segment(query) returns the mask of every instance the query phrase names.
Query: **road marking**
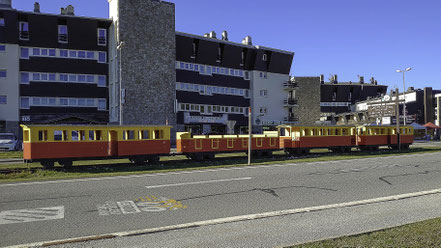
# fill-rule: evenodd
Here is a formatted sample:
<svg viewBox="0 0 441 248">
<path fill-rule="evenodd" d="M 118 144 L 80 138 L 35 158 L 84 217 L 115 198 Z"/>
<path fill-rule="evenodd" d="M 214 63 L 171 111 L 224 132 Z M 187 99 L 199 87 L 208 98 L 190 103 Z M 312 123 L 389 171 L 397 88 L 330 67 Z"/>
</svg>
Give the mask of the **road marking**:
<svg viewBox="0 0 441 248">
<path fill-rule="evenodd" d="M 157 197 L 153 196 L 149 197 L 144 197 L 138 198 L 134 201 L 129 201 L 131 200 L 117 202 L 109 201 L 104 204 L 98 204 L 97 207 L 99 215 L 106 216 L 112 215 L 129 214 L 133 214 L 143 212 L 158 212 L 168 210 L 173 210 L 184 209 L 188 207 L 184 205 L 179 201 L 163 197 Z"/>
<path fill-rule="evenodd" d="M 63 219 L 64 217 L 64 206 L 57 206 L 55 207 L 51 207 L 31 209 L 9 210 L 0 212 L 0 225 L 5 224 L 23 223 L 30 222 L 50 220 Z"/>
<path fill-rule="evenodd" d="M 324 163 L 319 161 L 317 162 L 302 162 L 281 164 L 261 165 L 246 166 L 242 167 L 210 169 L 173 172 L 161 173 L 156 173 L 136 175 L 123 176 L 105 177 L 92 178 L 74 179 L 63 180 L 34 182 L 18 183 L 0 184 L 0 187 L 9 187 L 26 186 L 35 185 L 56 184 L 69 183 L 88 182 L 110 180 L 112 180 L 138 178 L 152 177 L 163 176 L 176 175 L 191 174 L 213 172 L 224 171 L 239 170 L 258 169 L 276 167 L 284 167 L 296 165 L 314 165 Z M 395 155 L 382 157 L 368 158 L 355 159 L 337 160 L 340 162 L 347 162 L 354 163 L 358 161 L 374 160 L 385 159 L 393 159 L 403 157 L 418 157 L 430 155 L 437 155 L 441 154 L 441 153 L 437 152 L 429 153 L 406 155 Z"/>
<path fill-rule="evenodd" d="M 90 240 L 98 240 L 115 238 L 120 237 L 128 237 L 138 235 L 143 235 L 153 233 L 163 232 L 175 230 L 213 225 L 260 219 L 294 214 L 305 213 L 327 210 L 360 206 L 371 204 L 386 202 L 401 200 L 428 195 L 439 194 L 441 193 L 441 188 L 438 189 L 410 193 L 370 199 L 333 204 L 301 208 L 284 210 L 237 216 L 208 220 L 182 224 L 152 228 L 143 229 L 131 231 L 121 232 L 91 236 L 80 237 L 67 239 L 32 243 L 10 246 L 10 248 L 29 247 L 44 247 L 56 245 L 60 245 L 78 242 L 84 242 Z"/>
<path fill-rule="evenodd" d="M 203 181 L 193 182 L 188 182 L 184 183 L 168 184 L 160 185 L 146 186 L 147 189 L 158 188 L 167 187 L 171 187 L 187 185 L 188 185 L 207 184 L 212 183 L 226 182 L 235 181 L 249 180 L 253 178 L 251 177 L 245 177 L 241 178 L 224 179 L 214 180 Z"/>
</svg>

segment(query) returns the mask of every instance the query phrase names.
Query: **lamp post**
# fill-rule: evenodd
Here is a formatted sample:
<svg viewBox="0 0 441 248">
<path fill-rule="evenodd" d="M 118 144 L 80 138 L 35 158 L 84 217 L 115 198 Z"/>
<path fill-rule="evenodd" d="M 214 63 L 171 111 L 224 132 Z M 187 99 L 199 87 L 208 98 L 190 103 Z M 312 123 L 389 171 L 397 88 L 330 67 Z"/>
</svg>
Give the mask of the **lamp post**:
<svg viewBox="0 0 441 248">
<path fill-rule="evenodd" d="M 403 75 L 403 100 L 404 98 L 403 107 L 403 124 L 406 125 L 406 112 L 405 95 L 406 91 L 405 84 L 405 72 L 407 72 L 411 70 L 412 69 L 411 67 L 407 67 L 407 68 L 403 70 L 397 69 L 396 72 L 404 74 Z"/>
<path fill-rule="evenodd" d="M 121 125 L 123 124 L 122 111 L 123 96 L 122 81 L 122 58 L 121 54 L 122 48 L 124 45 L 125 44 L 124 41 L 120 41 L 119 43 L 118 41 L 117 49 L 119 52 L 119 124 Z"/>
</svg>

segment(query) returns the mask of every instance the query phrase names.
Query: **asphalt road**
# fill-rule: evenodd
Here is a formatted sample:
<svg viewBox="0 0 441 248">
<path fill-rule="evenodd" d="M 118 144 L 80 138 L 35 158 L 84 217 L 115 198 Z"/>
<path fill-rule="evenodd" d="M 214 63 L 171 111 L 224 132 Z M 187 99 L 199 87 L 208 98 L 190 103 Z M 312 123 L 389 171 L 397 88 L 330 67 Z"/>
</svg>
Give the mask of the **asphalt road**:
<svg viewBox="0 0 441 248">
<path fill-rule="evenodd" d="M 352 160 L 219 169 L 105 178 L 7 184 L 0 184 L 0 230 L 1 234 L 0 246 L 12 245 L 87 236 L 166 226 L 227 217 L 353 201 L 441 188 L 441 153 L 420 154 Z M 170 242 L 166 246 L 179 246 L 183 244 Z"/>
</svg>

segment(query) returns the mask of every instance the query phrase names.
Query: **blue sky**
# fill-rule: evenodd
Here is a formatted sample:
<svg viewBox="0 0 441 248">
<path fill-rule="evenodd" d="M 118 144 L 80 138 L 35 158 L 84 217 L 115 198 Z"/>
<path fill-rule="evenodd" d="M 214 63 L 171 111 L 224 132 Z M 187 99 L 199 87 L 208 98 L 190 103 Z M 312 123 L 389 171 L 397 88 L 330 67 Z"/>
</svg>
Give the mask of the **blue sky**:
<svg viewBox="0 0 441 248">
<path fill-rule="evenodd" d="M 414 69 L 406 74 L 406 87 L 413 86 L 417 88 L 430 87 L 441 89 L 441 48 L 441 0 L 435 0 L 331 0 L 225 0 L 221 1 L 205 0 L 169 0 L 176 4 L 176 30 L 201 35 L 212 30 L 219 34 L 224 30 L 228 31 L 230 41 L 240 42 L 246 35 L 251 35 L 254 45 L 266 46 L 296 52 L 290 74 L 297 76 L 317 76 L 324 73 L 326 80 L 332 74 L 338 74 L 339 81 L 358 81 L 357 75 L 364 76 L 366 81 L 372 76 L 376 78 L 380 84 L 385 84 L 391 87 L 399 86 L 402 91 L 402 75 L 394 71 L 410 66 Z M 83 16 L 108 17 L 108 0 L 39 0 L 42 12 L 59 13 L 60 8 L 70 4 L 74 5 L 76 14 Z M 32 10 L 35 0 L 12 0 L 14 8 L 21 10 Z"/>
</svg>

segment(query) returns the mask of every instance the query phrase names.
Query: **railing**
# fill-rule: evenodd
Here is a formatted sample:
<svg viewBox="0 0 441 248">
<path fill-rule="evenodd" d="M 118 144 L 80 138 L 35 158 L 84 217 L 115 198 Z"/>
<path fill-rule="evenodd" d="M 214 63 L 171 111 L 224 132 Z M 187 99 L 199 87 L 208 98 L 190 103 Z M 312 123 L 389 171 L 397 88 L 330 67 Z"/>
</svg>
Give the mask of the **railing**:
<svg viewBox="0 0 441 248">
<path fill-rule="evenodd" d="M 298 84 L 296 82 L 290 81 L 286 81 L 282 83 L 284 84 L 283 85 L 285 89 L 288 89 L 298 87 Z"/>
<path fill-rule="evenodd" d="M 58 37 L 58 41 L 61 43 L 67 43 L 68 41 L 67 35 L 65 34 L 59 34 Z"/>
<path fill-rule="evenodd" d="M 27 31 L 21 31 L 20 30 L 19 35 L 20 40 L 29 40 L 29 32 Z"/>
<path fill-rule="evenodd" d="M 298 104 L 298 99 L 290 98 L 285 98 L 284 101 L 284 106 L 293 106 Z"/>
<path fill-rule="evenodd" d="M 290 123 L 299 121 L 299 117 L 295 116 L 287 116 L 289 117 L 285 117 L 284 120 L 285 122 Z"/>
</svg>

